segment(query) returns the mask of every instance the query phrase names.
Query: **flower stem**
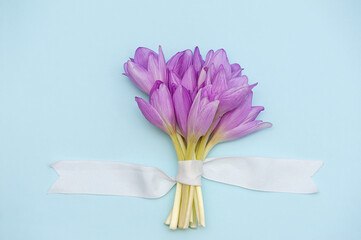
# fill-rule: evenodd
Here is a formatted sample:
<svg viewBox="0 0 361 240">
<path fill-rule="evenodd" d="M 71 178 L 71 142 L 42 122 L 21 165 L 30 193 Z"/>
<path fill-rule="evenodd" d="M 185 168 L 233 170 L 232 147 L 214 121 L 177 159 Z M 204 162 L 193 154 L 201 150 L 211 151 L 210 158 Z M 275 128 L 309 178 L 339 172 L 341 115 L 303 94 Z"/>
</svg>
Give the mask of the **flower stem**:
<svg viewBox="0 0 361 240">
<path fill-rule="evenodd" d="M 196 156 L 197 159 L 203 160 L 202 158 L 208 138 L 209 138 L 208 131 L 207 134 L 201 138 L 201 139 L 198 146 L 198 150 Z"/>
<path fill-rule="evenodd" d="M 194 202 L 193 204 L 191 216 L 190 225 L 191 228 L 197 228 L 197 219 L 196 208 L 195 210 L 196 206 L 196 203 Z M 197 197 L 193 198 L 196 199 L 196 198 Z"/>
<path fill-rule="evenodd" d="M 199 206 L 199 226 L 205 227 L 205 220 L 204 207 L 203 200 L 202 191 L 200 186 L 196 186 L 196 192 L 198 200 Z"/>
<path fill-rule="evenodd" d="M 177 183 L 176 190 L 176 192 L 174 201 L 171 215 L 170 226 L 169 228 L 173 230 L 175 230 L 177 229 L 179 213 L 179 210 L 181 198 L 181 191 L 182 185 L 181 183 Z"/>
<path fill-rule="evenodd" d="M 192 208 L 194 201 L 193 202 L 194 196 L 194 191 L 195 187 L 194 186 L 190 186 L 189 195 L 187 206 L 185 220 L 183 228 L 186 229 L 188 228 L 190 220 L 191 214 L 193 214 L 191 210 L 192 210 Z"/>
<path fill-rule="evenodd" d="M 202 156 L 202 160 L 204 160 L 210 151 L 217 143 L 214 141 L 212 140 L 214 139 L 210 139 L 210 140 L 207 144 L 203 152 Z"/>
<path fill-rule="evenodd" d="M 174 145 L 179 162 L 180 161 L 184 160 L 184 154 L 182 150 L 182 148 L 177 137 L 176 133 L 172 134 L 170 136 Z"/>
<path fill-rule="evenodd" d="M 169 225 L 170 225 L 172 214 L 173 210 L 173 206 L 165 222 L 164 223 L 164 224 Z"/>
<path fill-rule="evenodd" d="M 169 223 L 169 228 L 176 231 L 179 220 L 180 209 L 182 190 L 182 184 L 178 182 L 177 181 L 176 187 L 176 191 L 172 210 L 171 210 Z M 175 133 L 170 135 L 176 151 L 178 159 L 178 161 L 183 161 L 184 159 L 184 152 L 185 147 L 182 148 L 182 144 L 184 145 L 183 139 L 179 138 L 178 139 L 177 133 Z M 167 225 L 168 220 L 167 218 L 166 223 Z"/>
<path fill-rule="evenodd" d="M 185 156 L 185 160 L 193 160 L 194 158 L 196 144 L 197 143 L 193 141 L 189 141 L 187 147 L 186 155 Z"/>
<path fill-rule="evenodd" d="M 182 184 L 182 192 L 180 209 L 179 218 L 178 227 L 183 229 L 185 224 L 186 218 L 187 208 L 189 196 L 189 185 Z"/>
<path fill-rule="evenodd" d="M 178 132 L 176 135 L 180 146 L 184 156 L 185 151 L 186 153 L 186 148 L 183 136 L 181 136 Z"/>
<path fill-rule="evenodd" d="M 195 210 L 196 217 L 198 220 L 199 222 L 200 216 L 199 206 L 197 192 L 195 192 L 194 202 Z"/>
</svg>

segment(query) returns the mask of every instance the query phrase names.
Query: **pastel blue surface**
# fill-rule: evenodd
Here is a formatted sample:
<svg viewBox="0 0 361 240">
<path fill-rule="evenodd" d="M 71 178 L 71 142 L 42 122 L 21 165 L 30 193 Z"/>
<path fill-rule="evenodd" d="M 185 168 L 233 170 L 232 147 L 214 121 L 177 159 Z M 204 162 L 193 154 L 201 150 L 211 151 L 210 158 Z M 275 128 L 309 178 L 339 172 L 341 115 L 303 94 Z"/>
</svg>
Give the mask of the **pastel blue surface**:
<svg viewBox="0 0 361 240">
<path fill-rule="evenodd" d="M 360 137 L 361 129 L 361 3 L 356 1 L 206 1 L 11 1 L 0 0 L 0 240 L 129 239 L 235 239 L 305 240 L 361 239 L 361 141 Z M 170 231 L 163 223 L 171 207 L 175 189 L 161 199 L 151 200 L 131 197 L 46 194 L 57 175 L 48 165 L 54 161 L 66 159 L 80 159 L 125 161 L 158 167 L 173 176 L 176 171 L 176 157 L 168 137 L 145 120 L 136 106 L 134 95 L 145 97 L 122 73 L 122 65 L 134 52 L 138 45 L 156 49 L 161 43 L 167 58 L 178 51 L 198 45 L 203 55 L 210 49 L 225 48 L 231 62 L 239 62 L 252 83 L 259 82 L 254 95 L 254 102 L 267 108 L 259 118 L 274 123 L 273 127 L 236 141 L 219 145 L 211 152 L 210 156 L 257 156 L 325 160 L 324 167 L 313 177 L 320 190 L 319 194 L 305 195 L 258 192 L 203 180 L 207 228 L 186 231 Z"/>
</svg>

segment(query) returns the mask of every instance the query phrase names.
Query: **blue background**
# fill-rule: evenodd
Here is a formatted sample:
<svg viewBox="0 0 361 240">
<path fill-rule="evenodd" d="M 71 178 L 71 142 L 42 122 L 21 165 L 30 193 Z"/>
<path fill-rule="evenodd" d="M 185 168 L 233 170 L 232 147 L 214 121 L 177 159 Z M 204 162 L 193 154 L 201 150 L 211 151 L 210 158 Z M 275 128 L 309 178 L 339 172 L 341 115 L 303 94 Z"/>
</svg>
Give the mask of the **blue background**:
<svg viewBox="0 0 361 240">
<path fill-rule="evenodd" d="M 361 239 L 361 136 L 361 5 L 359 1 L 206 1 L 9 1 L 0 0 L 0 7 L 0 195 L 0 240 L 113 239 L 296 239 Z M 266 110 L 259 116 L 263 120 L 272 122 L 275 126 L 239 140 L 219 145 L 211 152 L 211 156 L 258 156 L 324 160 L 325 164 L 313 178 L 321 191 L 317 194 L 305 195 L 258 192 L 203 180 L 207 228 L 187 231 L 170 231 L 163 223 L 172 205 L 174 190 L 161 199 L 151 200 L 131 197 L 46 194 L 57 175 L 48 165 L 55 161 L 65 159 L 81 159 L 124 161 L 158 167 L 173 176 L 176 171 L 176 157 L 168 137 L 145 120 L 136 106 L 134 95 L 145 97 L 122 73 L 122 65 L 134 52 L 138 46 L 145 46 L 156 50 L 161 43 L 167 59 L 179 50 L 199 46 L 203 55 L 210 49 L 224 48 L 228 53 L 230 61 L 240 63 L 249 77 L 251 83 L 259 82 L 254 95 L 254 104 L 265 106 Z"/>
</svg>

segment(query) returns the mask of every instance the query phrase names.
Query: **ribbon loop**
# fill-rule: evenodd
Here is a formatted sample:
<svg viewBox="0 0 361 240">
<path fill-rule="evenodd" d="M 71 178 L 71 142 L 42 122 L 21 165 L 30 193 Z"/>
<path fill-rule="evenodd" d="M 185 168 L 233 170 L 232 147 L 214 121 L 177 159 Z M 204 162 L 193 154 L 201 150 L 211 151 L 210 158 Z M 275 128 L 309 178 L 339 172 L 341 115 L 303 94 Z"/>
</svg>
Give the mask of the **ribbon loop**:
<svg viewBox="0 0 361 240">
<path fill-rule="evenodd" d="M 310 177 L 322 166 L 323 161 L 286 159 L 255 157 L 221 157 L 219 158 L 210 158 L 205 160 L 203 177 L 215 181 L 259 191 L 285 192 L 292 193 L 316 193 L 318 190 L 316 185 Z"/>
<path fill-rule="evenodd" d="M 136 164 L 121 162 L 115 162 L 79 160 L 72 161 L 59 161 L 50 165 L 60 176 L 47 193 L 87 194 L 114 195 L 142 197 L 149 198 L 159 198 L 166 194 L 173 186 L 175 182 L 172 178 L 159 169 L 154 167 L 149 167 Z"/>
</svg>

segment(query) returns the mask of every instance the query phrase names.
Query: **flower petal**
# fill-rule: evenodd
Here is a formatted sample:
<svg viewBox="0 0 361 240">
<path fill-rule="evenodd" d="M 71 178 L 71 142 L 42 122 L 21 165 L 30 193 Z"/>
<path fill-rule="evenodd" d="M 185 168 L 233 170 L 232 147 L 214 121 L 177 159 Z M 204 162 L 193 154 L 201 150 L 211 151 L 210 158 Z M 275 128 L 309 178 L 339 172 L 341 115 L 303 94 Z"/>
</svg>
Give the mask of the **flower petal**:
<svg viewBox="0 0 361 240">
<path fill-rule="evenodd" d="M 161 117 L 158 113 L 156 109 L 150 104 L 141 98 L 136 97 L 135 99 L 137 103 L 139 108 L 144 116 L 150 123 L 164 131 L 167 132 L 167 130 L 164 125 L 164 123 Z"/>
<path fill-rule="evenodd" d="M 220 142 L 230 141 L 233 140 L 244 137 L 245 136 L 257 131 L 261 130 L 265 128 L 268 128 L 272 126 L 272 124 L 268 122 L 256 121 L 252 121 L 254 122 L 249 122 L 245 124 L 242 124 L 236 128 L 224 133 L 222 140 Z"/>
<path fill-rule="evenodd" d="M 223 115 L 219 124 L 218 125 L 216 130 L 215 131 L 215 135 L 218 131 L 222 132 L 230 130 L 238 126 L 244 122 L 247 118 L 248 117 L 252 107 L 252 92 L 246 96 L 244 100 L 238 107 L 233 110 L 228 112 Z"/>
<path fill-rule="evenodd" d="M 168 69 L 173 71 L 176 73 L 182 78 L 184 74 L 188 68 L 192 63 L 193 54 L 191 50 L 188 50 L 190 49 L 184 51 L 176 53 L 167 63 L 167 67 Z"/>
<path fill-rule="evenodd" d="M 163 81 L 161 72 L 159 71 L 159 67 L 158 60 L 154 57 L 156 56 L 150 55 L 148 63 L 148 70 L 152 75 L 154 80 L 156 81 L 158 80 Z"/>
<path fill-rule="evenodd" d="M 154 51 L 147 48 L 142 47 L 138 47 L 135 53 L 134 60 L 134 62 L 140 65 L 144 68 L 147 69 L 148 65 L 148 60 L 150 55 L 157 56 L 157 55 Z"/>
<path fill-rule="evenodd" d="M 215 51 L 212 50 L 208 51 L 208 52 L 206 56 L 206 59 L 204 64 L 205 66 L 209 66 L 211 63 L 214 53 L 214 52 Z"/>
<path fill-rule="evenodd" d="M 219 98 L 218 98 L 220 102 L 219 106 L 219 110 L 218 114 L 221 115 L 234 109 L 237 108 L 247 95 L 248 94 L 250 90 L 248 86 L 244 87 L 242 87 L 232 88 L 220 94 Z"/>
<path fill-rule="evenodd" d="M 231 64 L 231 68 L 232 74 L 235 72 L 239 72 L 237 71 L 242 70 L 241 66 L 237 63 L 233 63 L 235 64 Z"/>
<path fill-rule="evenodd" d="M 147 70 L 140 65 L 135 63 L 131 61 L 128 61 L 125 70 L 127 75 L 138 87 L 139 88 L 146 93 L 149 94 L 150 91 L 155 81 L 154 80 L 151 74 L 149 74 Z"/>
<path fill-rule="evenodd" d="M 233 78 L 228 81 L 228 84 L 229 88 L 239 87 L 240 86 L 244 86 L 248 85 L 248 77 L 245 75 L 241 75 L 243 76 Z"/>
<path fill-rule="evenodd" d="M 193 58 L 193 65 L 196 72 L 199 73 L 201 71 L 203 63 L 204 63 L 204 60 L 203 60 L 199 50 L 198 46 L 197 46 L 194 51 Z"/>
<path fill-rule="evenodd" d="M 207 132 L 211 125 L 214 119 L 218 108 L 219 102 L 218 100 L 214 100 L 214 101 L 208 103 L 202 106 L 201 110 L 200 108 L 199 117 L 197 131 L 199 131 L 202 137 L 203 136 L 207 133 Z"/>
<path fill-rule="evenodd" d="M 150 93 L 149 97 L 149 101 L 151 105 L 155 108 L 163 120 L 167 125 L 168 128 L 175 130 L 175 117 L 173 103 L 171 95 L 168 88 L 165 84 L 160 81 L 156 81 Z"/>
<path fill-rule="evenodd" d="M 224 67 L 227 78 L 228 79 L 232 78 L 231 77 L 231 66 L 228 60 L 227 55 L 224 49 L 220 49 L 216 51 L 212 57 L 212 58 L 210 61 L 211 64 L 212 62 L 215 66 L 216 70 L 219 70 L 219 67 L 222 65 Z"/>
<path fill-rule="evenodd" d="M 213 82 L 213 88 L 215 88 L 215 91 L 220 93 L 226 91 L 228 88 L 227 80 L 226 75 L 226 73 L 222 65 L 221 65 L 220 69 L 215 78 Z"/>
<path fill-rule="evenodd" d="M 183 136 L 186 138 L 187 134 L 187 127 L 189 111 L 192 103 L 191 97 L 187 89 L 180 85 L 179 85 L 175 91 L 173 95 L 173 100 L 176 117 L 179 128 Z"/>
<path fill-rule="evenodd" d="M 169 79 L 168 80 L 168 86 L 171 93 L 173 93 L 178 86 L 179 85 L 181 84 L 181 80 L 178 76 L 177 74 L 172 71 L 169 71 L 168 74 Z"/>
<path fill-rule="evenodd" d="M 205 84 L 207 73 L 205 69 L 206 68 L 202 68 L 199 74 L 199 76 L 197 82 L 198 89 L 199 89 L 205 85 L 204 82 Z"/>
<path fill-rule="evenodd" d="M 250 122 L 255 120 L 259 114 L 260 112 L 264 110 L 264 107 L 262 106 L 255 106 L 253 107 L 252 107 L 248 114 L 248 115 L 244 121 L 246 122 Z"/>
<path fill-rule="evenodd" d="M 187 89 L 188 89 L 192 94 L 195 89 L 197 84 L 196 79 L 196 74 L 194 69 L 192 65 L 190 65 L 186 72 L 185 72 L 181 82 L 183 86 Z"/>
<path fill-rule="evenodd" d="M 158 63 L 158 70 L 160 75 L 161 81 L 167 83 L 167 69 L 165 60 L 163 52 L 161 46 L 159 46 L 159 50 Z"/>
<path fill-rule="evenodd" d="M 202 93 L 202 89 L 200 89 L 194 100 L 189 112 L 188 119 L 187 137 L 187 141 L 196 141 L 202 136 L 206 134 L 211 125 L 213 121 L 218 108 L 219 100 L 211 101 L 211 102 L 206 98 L 201 99 Z"/>
</svg>

